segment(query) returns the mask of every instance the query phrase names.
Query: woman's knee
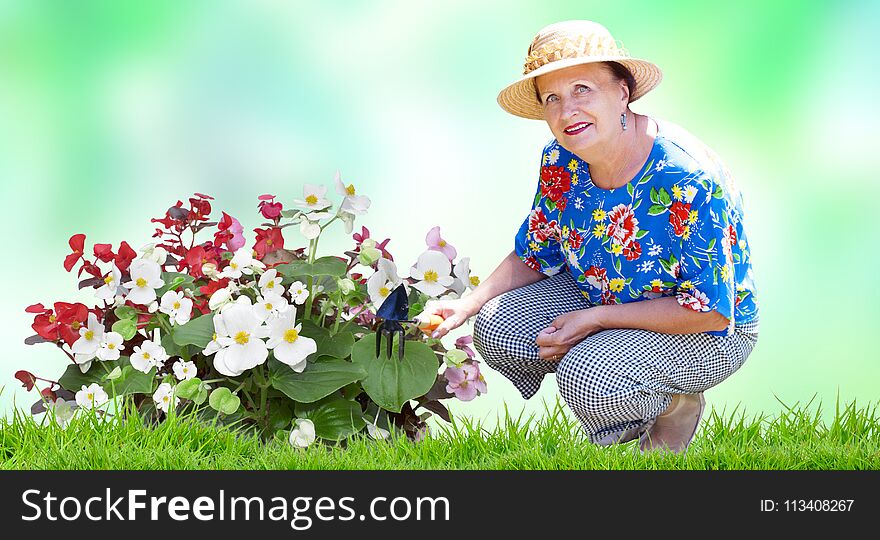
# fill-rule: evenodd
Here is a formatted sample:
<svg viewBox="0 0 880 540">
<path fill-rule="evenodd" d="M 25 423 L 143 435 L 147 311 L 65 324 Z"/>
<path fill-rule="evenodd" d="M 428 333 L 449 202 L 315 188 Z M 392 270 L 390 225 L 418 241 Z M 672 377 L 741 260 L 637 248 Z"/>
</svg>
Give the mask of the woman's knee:
<svg viewBox="0 0 880 540">
<path fill-rule="evenodd" d="M 573 354 L 571 350 L 560 362 L 556 371 L 556 379 L 561 396 L 572 410 L 588 416 L 598 416 L 606 414 L 620 403 L 619 393 L 622 382 L 617 374 L 601 359 L 583 351 Z"/>
</svg>

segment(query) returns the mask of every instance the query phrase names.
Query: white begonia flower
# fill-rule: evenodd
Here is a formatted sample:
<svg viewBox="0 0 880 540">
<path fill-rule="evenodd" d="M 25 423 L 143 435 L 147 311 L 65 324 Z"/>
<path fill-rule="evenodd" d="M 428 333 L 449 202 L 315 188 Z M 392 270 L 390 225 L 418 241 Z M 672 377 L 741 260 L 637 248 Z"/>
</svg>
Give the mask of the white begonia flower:
<svg viewBox="0 0 880 540">
<path fill-rule="evenodd" d="M 285 290 L 282 284 L 283 277 L 278 274 L 277 270 L 273 268 L 268 270 L 262 274 L 258 282 L 258 286 L 262 294 L 273 293 L 279 295 L 284 295 Z"/>
<path fill-rule="evenodd" d="M 215 311 L 232 301 L 232 292 L 227 288 L 223 288 L 215 291 L 209 299 L 209 310 Z"/>
<path fill-rule="evenodd" d="M 229 264 L 220 275 L 227 278 L 236 279 L 240 278 L 242 274 L 251 275 L 255 268 L 261 269 L 265 268 L 265 264 L 253 258 L 253 249 L 246 247 L 242 247 L 237 250 L 229 262 Z"/>
<path fill-rule="evenodd" d="M 365 215 L 371 203 L 370 199 L 365 196 L 357 196 L 355 187 L 351 184 L 347 185 L 343 184 L 340 173 L 337 169 L 334 179 L 337 191 L 339 194 L 344 196 L 343 202 L 340 208 L 341 212 L 358 215 Z"/>
<path fill-rule="evenodd" d="M 261 339 L 267 336 L 268 330 L 257 317 L 248 301 L 244 303 L 235 303 L 225 308 L 222 313 L 223 319 L 222 333 L 218 331 L 218 341 L 221 347 L 214 356 L 214 366 L 221 374 L 229 376 L 237 376 L 245 371 L 265 362 L 268 356 L 268 350 L 265 342 Z"/>
<path fill-rule="evenodd" d="M 294 423 L 294 427 L 291 431 L 289 438 L 289 442 L 292 446 L 300 448 L 305 448 L 311 445 L 316 439 L 314 423 L 310 420 L 306 419 L 296 419 Z"/>
<path fill-rule="evenodd" d="M 277 294 L 272 293 L 268 293 L 263 296 L 257 297 L 256 303 L 253 306 L 254 313 L 260 321 L 265 321 L 273 319 L 277 317 L 282 313 L 291 307 L 284 298 Z"/>
<path fill-rule="evenodd" d="M 214 333 L 211 340 L 203 351 L 203 354 L 207 355 L 211 355 L 222 349 L 222 347 L 219 343 L 218 338 L 221 335 L 227 335 L 223 321 L 222 314 L 218 313 L 213 316 Z"/>
<path fill-rule="evenodd" d="M 317 351 L 316 342 L 311 338 L 300 335 L 301 325 L 295 325 L 296 309 L 292 307 L 274 319 L 269 321 L 269 327 L 270 331 L 267 346 L 273 350 L 276 359 L 290 366 L 295 372 L 300 373 L 304 370 L 307 364 L 306 358 Z"/>
<path fill-rule="evenodd" d="M 156 404 L 156 408 L 166 413 L 167 414 L 172 401 L 172 395 L 174 402 L 174 407 L 178 406 L 181 399 L 173 395 L 173 389 L 170 383 L 165 382 L 160 384 L 156 391 L 152 397 Z"/>
<path fill-rule="evenodd" d="M 481 282 L 477 276 L 472 276 L 469 268 L 470 258 L 468 257 L 463 257 L 455 264 L 453 272 L 454 276 L 453 285 L 452 283 L 451 287 L 459 297 L 468 289 L 473 289 Z"/>
<path fill-rule="evenodd" d="M 169 315 L 169 319 L 172 325 L 176 324 L 181 325 L 185 324 L 191 320 L 193 303 L 192 299 L 186 298 L 183 292 L 167 291 L 162 296 L 159 307 L 159 311 Z"/>
<path fill-rule="evenodd" d="M 320 235 L 321 229 L 320 225 L 316 222 L 311 221 L 303 217 L 300 222 L 300 231 L 303 236 L 307 239 L 312 240 L 316 238 Z"/>
<path fill-rule="evenodd" d="M 74 415 L 75 411 L 69 402 L 60 397 L 56 399 L 51 407 L 55 419 L 58 423 L 60 427 L 65 428 Z"/>
<path fill-rule="evenodd" d="M 109 401 L 109 397 L 103 388 L 98 383 L 92 383 L 87 387 L 83 384 L 80 391 L 76 392 L 75 397 L 77 404 L 83 408 L 91 408 L 99 406 Z"/>
<path fill-rule="evenodd" d="M 145 340 L 140 347 L 135 346 L 130 357 L 130 363 L 136 369 L 144 373 L 148 373 L 154 367 L 161 368 L 169 356 L 157 339 L 155 340 Z"/>
<path fill-rule="evenodd" d="M 221 274 L 218 270 L 218 266 L 214 263 L 210 262 L 202 265 L 201 270 L 203 274 L 207 277 L 212 280 L 218 280 L 222 278 Z"/>
<path fill-rule="evenodd" d="M 419 256 L 416 266 L 411 267 L 410 272 L 411 277 L 419 281 L 411 286 L 432 297 L 437 297 L 446 292 L 448 287 L 452 284 L 453 279 L 450 274 L 451 268 L 451 264 L 448 258 L 441 252 L 432 250 L 428 250 Z"/>
<path fill-rule="evenodd" d="M 120 351 L 125 349 L 123 342 L 124 340 L 122 335 L 116 332 L 111 331 L 104 334 L 99 347 L 96 353 L 97 358 L 102 361 L 115 360 L 119 359 L 120 355 Z"/>
<path fill-rule="evenodd" d="M 306 285 L 299 281 L 297 281 L 290 285 L 290 293 L 294 304 L 299 305 L 303 304 L 309 296 L 309 293 Z"/>
<path fill-rule="evenodd" d="M 110 299 L 114 299 L 121 284 L 121 273 L 117 266 L 113 264 L 108 275 L 104 279 L 104 284 L 96 290 L 95 295 L 98 299 L 109 301 Z"/>
<path fill-rule="evenodd" d="M 156 294 L 155 290 L 161 287 L 165 284 L 161 277 L 161 267 L 154 261 L 141 258 L 133 261 L 129 267 L 130 281 L 123 284 L 129 290 L 126 299 L 136 304 L 146 305 L 156 299 Z"/>
<path fill-rule="evenodd" d="M 96 355 L 101 345 L 105 333 L 103 325 L 99 323 L 95 314 L 90 312 L 85 326 L 80 327 L 79 331 L 80 337 L 75 341 L 71 347 L 71 351 L 74 355 L 74 358 L 83 373 L 88 371 L 91 361 Z"/>
<path fill-rule="evenodd" d="M 306 183 L 303 187 L 303 200 L 294 200 L 294 204 L 303 208 L 310 210 L 322 210 L 328 207 L 332 204 L 326 197 L 327 187 L 323 185 L 310 184 Z"/>
<path fill-rule="evenodd" d="M 383 440 L 387 439 L 390 435 L 390 431 L 380 427 L 374 423 L 367 423 L 367 430 L 370 436 L 374 439 L 379 440 Z"/>
<path fill-rule="evenodd" d="M 195 363 L 191 361 L 183 361 L 182 359 L 176 361 L 172 366 L 172 371 L 178 380 L 182 381 L 194 378 L 196 376 L 197 370 Z"/>
<path fill-rule="evenodd" d="M 153 261 L 160 265 L 164 265 L 168 257 L 168 253 L 164 248 L 157 246 L 153 243 L 147 243 L 138 250 L 143 254 L 140 258 Z"/>
</svg>

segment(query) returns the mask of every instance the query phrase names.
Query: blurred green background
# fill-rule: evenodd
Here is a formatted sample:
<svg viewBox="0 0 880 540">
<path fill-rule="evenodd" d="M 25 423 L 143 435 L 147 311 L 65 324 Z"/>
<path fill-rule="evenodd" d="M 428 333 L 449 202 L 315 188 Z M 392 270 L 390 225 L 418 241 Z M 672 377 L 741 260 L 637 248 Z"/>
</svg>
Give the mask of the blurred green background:
<svg viewBox="0 0 880 540">
<path fill-rule="evenodd" d="M 872 218 L 880 190 L 875 170 L 880 110 L 873 102 L 880 87 L 879 3 L 871 2 L 546 1 L 427 2 L 157 1 L 27 1 L 0 1 L 0 228 L 7 239 L 0 271 L 4 288 L 0 365 L 0 412 L 34 402 L 12 377 L 17 368 L 56 378 L 68 361 L 50 346 L 25 347 L 32 317 L 22 311 L 33 302 L 92 300 L 76 291 L 76 279 L 61 268 L 71 233 L 86 232 L 88 244 L 126 240 L 136 248 L 151 240 L 151 219 L 196 190 L 216 197 L 215 207 L 240 218 L 248 231 L 258 224 L 256 196 L 272 192 L 289 206 L 305 182 L 330 184 L 335 170 L 373 200 L 370 213 L 356 223 L 385 238 L 403 274 L 423 250 L 425 233 L 435 224 L 484 279 L 508 252 L 534 192 L 540 151 L 551 135 L 545 124 L 507 115 L 494 103 L 498 90 L 518 77 L 528 44 L 539 27 L 562 19 L 583 18 L 601 21 L 634 56 L 655 61 L 665 72 L 663 84 L 633 106 L 635 111 L 676 122 L 703 139 L 725 159 L 743 190 L 763 322 L 758 347 L 742 369 L 706 395 L 710 406 L 772 415 L 786 405 L 816 399 L 833 408 L 834 400 L 876 402 L 880 381 L 876 342 L 880 297 L 875 281 L 880 258 Z M 485 367 L 490 393 L 468 403 L 452 402 L 452 410 L 492 424 L 505 403 L 512 411 L 543 412 L 542 398 L 553 402 L 558 389 L 550 376 L 534 399 L 525 403 L 505 378 Z M 321 254 L 339 254 L 353 243 L 339 226 L 321 237 Z M 287 245 L 303 246 L 295 231 L 287 232 Z"/>
</svg>

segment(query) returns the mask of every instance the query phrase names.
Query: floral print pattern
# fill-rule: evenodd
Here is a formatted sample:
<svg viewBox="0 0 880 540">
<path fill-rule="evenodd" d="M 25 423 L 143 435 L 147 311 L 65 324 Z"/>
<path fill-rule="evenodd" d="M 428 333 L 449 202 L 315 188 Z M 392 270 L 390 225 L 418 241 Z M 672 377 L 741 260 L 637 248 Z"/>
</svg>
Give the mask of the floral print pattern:
<svg viewBox="0 0 880 540">
<path fill-rule="evenodd" d="M 575 276 L 583 295 L 594 305 L 623 303 L 673 295 L 682 306 L 702 312 L 715 310 L 738 324 L 756 320 L 758 312 L 749 246 L 743 227 L 743 201 L 726 166 L 709 148 L 685 130 L 669 122 L 657 120 L 659 130 L 649 157 L 640 173 L 624 186 L 607 191 L 592 184 L 588 164 L 552 140 L 543 150 L 538 188 L 530 211 L 515 238 L 515 252 L 530 268 L 551 276 L 566 268 Z M 721 336 L 727 332 L 707 332 Z"/>
</svg>

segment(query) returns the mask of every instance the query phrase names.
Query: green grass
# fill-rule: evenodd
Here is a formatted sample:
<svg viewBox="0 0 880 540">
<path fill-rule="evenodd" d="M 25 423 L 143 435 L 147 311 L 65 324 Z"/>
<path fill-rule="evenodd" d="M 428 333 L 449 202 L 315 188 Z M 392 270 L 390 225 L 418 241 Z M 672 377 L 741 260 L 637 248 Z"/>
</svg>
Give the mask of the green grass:
<svg viewBox="0 0 880 540">
<path fill-rule="evenodd" d="M 558 402 L 541 417 L 511 416 L 506 409 L 497 426 L 490 430 L 468 419 L 455 418 L 418 444 L 399 436 L 387 442 L 355 437 L 343 445 L 315 445 L 305 450 L 289 447 L 284 439 L 265 442 L 232 429 L 200 424 L 191 417 L 173 415 L 157 426 L 149 427 L 138 418 L 117 416 L 106 422 L 93 415 L 77 417 L 64 429 L 44 419 L 43 424 L 16 409 L 12 418 L 0 421 L 0 469 L 248 469 L 515 469 L 520 470 L 633 469 L 880 469 L 880 422 L 876 406 L 835 405 L 834 419 L 823 424 L 821 405 L 789 406 L 775 417 L 757 416 L 749 418 L 735 410 L 730 415 L 712 410 L 704 416 L 700 431 L 685 456 L 658 452 L 640 455 L 635 441 L 605 448 L 589 444 L 565 408 Z"/>
</svg>

